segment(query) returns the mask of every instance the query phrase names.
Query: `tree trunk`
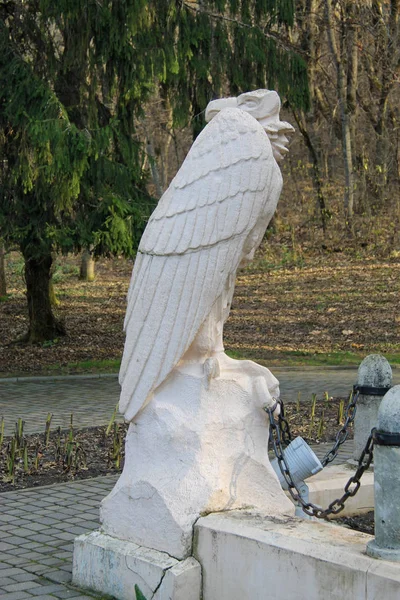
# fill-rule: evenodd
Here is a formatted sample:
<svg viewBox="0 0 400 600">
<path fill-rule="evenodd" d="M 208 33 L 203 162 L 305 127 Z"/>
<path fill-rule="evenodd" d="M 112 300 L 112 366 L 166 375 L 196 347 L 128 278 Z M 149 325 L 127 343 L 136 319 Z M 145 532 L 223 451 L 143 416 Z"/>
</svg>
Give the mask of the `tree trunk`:
<svg viewBox="0 0 400 600">
<path fill-rule="evenodd" d="M 23 340 L 29 343 L 36 343 L 51 340 L 61 335 L 65 335 L 65 327 L 54 317 L 50 300 L 50 286 L 52 259 L 51 253 L 38 258 L 34 258 L 24 255 L 25 263 L 25 275 L 27 290 L 27 296 L 29 320 L 29 329 L 27 334 Z"/>
<path fill-rule="evenodd" d="M 80 273 L 79 278 L 84 281 L 90 282 L 94 281 L 95 277 L 95 263 L 92 256 L 90 250 L 86 249 L 82 254 L 81 258 Z"/>
<path fill-rule="evenodd" d="M 327 209 L 325 199 L 323 188 L 320 165 L 320 161 L 315 147 L 308 131 L 306 122 L 304 116 L 292 109 L 294 117 L 307 147 L 309 151 L 310 158 L 312 162 L 312 181 L 316 196 L 321 218 L 321 222 L 324 233 L 327 231 L 327 221 L 330 217 L 330 213 Z"/>
<path fill-rule="evenodd" d="M 55 291 L 53 281 L 54 280 L 50 279 L 49 286 L 49 292 L 50 302 L 52 307 L 56 307 L 60 305 L 60 302 L 57 297 Z"/>
<path fill-rule="evenodd" d="M 163 191 L 160 174 L 157 162 L 157 160 L 152 139 L 148 136 L 146 144 L 146 149 L 147 153 L 150 158 L 150 166 L 152 177 L 153 182 L 156 190 L 156 194 L 158 199 L 162 197 Z"/>
<path fill-rule="evenodd" d="M 0 298 L 6 296 L 7 292 L 6 282 L 5 271 L 5 250 L 4 246 L 0 244 Z"/>
<path fill-rule="evenodd" d="M 347 101 L 347 81 L 346 74 L 343 62 L 343 52 L 344 40 L 342 36 L 341 41 L 341 52 L 336 41 L 332 13 L 331 0 L 325 0 L 325 11 L 328 41 L 332 57 L 336 68 L 338 101 L 339 105 L 342 134 L 342 147 L 345 177 L 345 184 L 344 203 L 346 223 L 350 231 L 353 231 L 354 189 L 354 178 L 352 156 L 351 123 L 351 117 Z"/>
<path fill-rule="evenodd" d="M 378 108 L 378 117 L 375 131 L 377 135 L 376 146 L 376 155 L 375 176 L 378 201 L 382 205 L 386 199 L 387 192 L 388 174 L 389 158 L 393 151 L 390 142 L 388 128 L 388 99 L 390 88 L 388 82 L 384 80 L 382 83 L 382 90 Z"/>
</svg>

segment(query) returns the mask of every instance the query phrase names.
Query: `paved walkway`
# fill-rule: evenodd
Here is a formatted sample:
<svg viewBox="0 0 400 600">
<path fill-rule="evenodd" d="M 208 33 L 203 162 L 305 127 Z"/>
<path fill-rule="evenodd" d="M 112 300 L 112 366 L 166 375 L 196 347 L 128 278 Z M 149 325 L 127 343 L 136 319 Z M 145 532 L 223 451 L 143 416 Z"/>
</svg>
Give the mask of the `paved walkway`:
<svg viewBox="0 0 400 600">
<path fill-rule="evenodd" d="M 74 588 L 71 583 L 73 540 L 79 534 L 98 528 L 99 502 L 112 488 L 118 476 L 109 476 L 99 478 L 0 494 L 0 600 L 22 600 L 26 598 L 37 598 L 42 600 L 71 598 L 76 600 L 97 597 L 90 593 Z M 96 377 L 55 378 L 27 378 L 19 380 L 0 380 L 0 416 L 5 416 L 5 432 L 10 434 L 18 417 L 25 419 L 25 433 L 43 431 L 47 412 L 53 413 L 52 428 L 57 426 L 68 427 L 72 411 L 76 427 L 104 424 L 108 422 L 118 399 L 119 389 L 116 376 Z M 356 379 L 356 370 L 349 369 L 337 370 L 292 370 L 274 369 L 281 383 L 282 396 L 286 401 L 295 400 L 299 390 L 304 401 L 314 392 L 320 394 L 327 390 L 331 395 L 346 394 Z M 352 453 L 352 442 L 348 441 L 342 446 L 337 462 L 344 462 Z M 321 444 L 312 447 L 319 457 L 324 456 L 331 444 Z"/>
<path fill-rule="evenodd" d="M 74 588 L 71 584 L 73 539 L 78 535 L 98 528 L 99 502 L 112 488 L 118 476 L 109 476 L 88 480 L 0 494 L 0 600 L 22 600 L 26 598 L 36 598 L 41 600 L 66 599 L 81 600 L 96 597 L 90 593 Z"/>
<path fill-rule="evenodd" d="M 117 479 L 118 475 L 114 475 L 0 494 L 0 600 L 23 600 L 27 598 L 35 598 L 39 600 L 64 599 L 82 600 L 98 597 L 90 592 L 75 588 L 71 583 L 73 544 L 75 536 L 97 529 L 99 525 L 99 503 L 111 490 Z M 322 444 L 314 448 L 320 456 L 325 454 L 330 445 Z M 344 445 L 343 455 L 349 455 L 351 441 Z"/>
<path fill-rule="evenodd" d="M 119 397 L 119 386 L 117 376 L 99 377 L 84 377 L 44 378 L 22 378 L 18 380 L 0 380 L 0 418 L 4 415 L 5 423 L 5 435 L 12 434 L 18 417 L 24 418 L 25 423 L 24 430 L 27 434 L 43 432 L 45 428 L 45 423 L 48 412 L 53 414 L 51 429 L 62 428 L 68 428 L 70 424 L 70 418 L 72 412 L 75 427 L 80 428 L 108 424 Z M 118 419 L 122 421 L 123 417 L 118 415 Z"/>
<path fill-rule="evenodd" d="M 107 424 L 119 399 L 119 387 L 117 376 L 82 376 L 78 377 L 0 379 L 0 419 L 3 415 L 5 422 L 5 435 L 11 434 L 19 416 L 25 420 L 25 433 L 35 433 L 44 431 L 46 417 L 49 412 L 53 414 L 52 429 L 60 426 L 65 429 L 69 426 L 71 412 L 74 416 L 75 427 L 84 427 Z M 325 369 L 309 368 L 295 369 L 274 368 L 273 372 L 280 381 L 281 395 L 284 401 L 295 401 L 300 391 L 302 400 L 308 400 L 313 392 L 321 395 L 326 391 L 333 396 L 341 395 L 347 397 L 357 377 L 357 369 Z M 400 383 L 400 371 L 394 369 L 394 383 Z"/>
</svg>

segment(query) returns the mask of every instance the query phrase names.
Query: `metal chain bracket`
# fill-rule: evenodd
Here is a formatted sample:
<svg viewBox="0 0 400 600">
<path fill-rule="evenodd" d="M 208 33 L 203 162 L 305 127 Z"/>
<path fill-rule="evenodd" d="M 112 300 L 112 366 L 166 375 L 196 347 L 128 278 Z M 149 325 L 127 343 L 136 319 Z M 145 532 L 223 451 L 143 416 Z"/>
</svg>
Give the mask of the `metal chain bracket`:
<svg viewBox="0 0 400 600">
<path fill-rule="evenodd" d="M 360 480 L 363 474 L 371 464 L 373 457 L 373 439 L 374 429 L 372 430 L 365 447 L 359 459 L 356 473 L 350 478 L 345 486 L 343 495 L 329 504 L 328 508 L 322 509 L 318 506 L 310 502 L 305 502 L 301 496 L 301 492 L 292 477 L 290 472 L 289 467 L 284 455 L 280 430 L 274 419 L 273 412 L 265 406 L 264 410 L 268 413 L 270 424 L 270 438 L 276 458 L 283 476 L 288 486 L 288 490 L 292 498 L 296 503 L 300 504 L 303 510 L 307 515 L 322 519 L 327 517 L 332 514 L 336 515 L 343 510 L 346 500 L 356 494 L 361 485 Z"/>
</svg>

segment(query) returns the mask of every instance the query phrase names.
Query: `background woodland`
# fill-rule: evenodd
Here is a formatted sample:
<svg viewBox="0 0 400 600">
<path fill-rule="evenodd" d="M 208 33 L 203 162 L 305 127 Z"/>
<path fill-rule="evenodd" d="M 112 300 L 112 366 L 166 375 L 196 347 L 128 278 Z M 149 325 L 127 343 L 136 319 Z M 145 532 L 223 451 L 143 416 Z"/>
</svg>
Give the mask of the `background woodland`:
<svg viewBox="0 0 400 600">
<path fill-rule="evenodd" d="M 0 331 L 4 342 L 3 363 L 5 371 L 22 370 L 29 355 L 27 370 L 39 369 L 44 354 L 67 365 L 69 359 L 52 348 L 75 346 L 70 359 L 117 357 L 122 349 L 121 315 L 113 325 L 113 342 L 98 338 L 90 348 L 79 341 L 85 319 L 94 333 L 90 286 L 83 280 L 96 278 L 108 310 L 110 269 L 122 273 L 117 296 L 123 300 L 131 262 L 148 216 L 180 166 L 194 138 L 204 126 L 204 108 L 210 99 L 264 87 L 278 90 L 283 101 L 282 117 L 297 128 L 283 167 L 285 185 L 279 206 L 255 263 L 238 284 L 237 309 L 243 297 L 251 309 L 240 326 L 233 324 L 230 346 L 242 355 L 287 352 L 350 352 L 371 349 L 396 353 L 399 245 L 400 0 L 252 0 L 176 1 L 162 0 L 109 2 L 82 0 L 0 0 L 0 298 Z M 262 325 L 275 307 L 268 306 L 259 324 L 253 308 L 269 295 L 269 275 L 283 295 L 275 276 L 278 269 L 293 270 L 298 303 L 285 302 L 270 333 L 276 343 L 258 341 L 255 328 L 265 333 Z M 79 308 L 64 285 L 67 275 L 77 279 L 68 289 L 78 289 L 88 302 L 78 323 Z M 321 304 L 321 315 L 298 312 L 308 290 L 313 290 L 308 311 Z M 21 346 L 9 346 L 17 337 L 21 343 L 38 344 L 35 356 Z M 359 260 L 363 266 L 351 267 L 344 280 L 337 282 L 337 274 Z M 84 254 L 80 272 L 83 283 L 78 284 L 77 253 Z M 243 331 L 253 322 L 251 341 L 243 339 Z M 380 323 L 362 334 L 362 323 Z M 323 296 L 324 278 L 332 297 Z M 93 259 L 100 260 L 95 276 Z M 317 272 L 317 285 L 308 283 Z M 357 284 L 361 288 L 351 296 L 350 292 Z M 370 289 L 372 306 L 366 306 Z"/>
</svg>

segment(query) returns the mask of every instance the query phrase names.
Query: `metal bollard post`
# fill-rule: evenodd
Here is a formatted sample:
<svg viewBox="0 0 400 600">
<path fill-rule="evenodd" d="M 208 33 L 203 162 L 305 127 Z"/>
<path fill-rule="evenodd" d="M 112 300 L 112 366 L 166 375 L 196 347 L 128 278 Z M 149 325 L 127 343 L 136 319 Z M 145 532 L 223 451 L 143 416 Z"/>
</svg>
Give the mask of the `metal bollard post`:
<svg viewBox="0 0 400 600">
<path fill-rule="evenodd" d="M 400 385 L 395 385 L 383 398 L 378 415 L 377 428 L 374 432 L 374 472 L 375 482 L 374 486 L 375 498 L 375 539 L 370 541 L 367 545 L 367 554 L 372 557 L 386 559 L 392 561 L 400 561 L 400 428 Z"/>
<path fill-rule="evenodd" d="M 354 460 L 358 461 L 364 448 L 372 428 L 376 426 L 379 407 L 383 396 L 390 388 L 392 384 L 392 370 L 386 358 L 378 354 L 371 354 L 362 361 L 359 367 L 357 385 L 361 387 L 359 398 L 357 404 L 357 411 L 354 423 L 354 452 L 353 456 Z"/>
</svg>

